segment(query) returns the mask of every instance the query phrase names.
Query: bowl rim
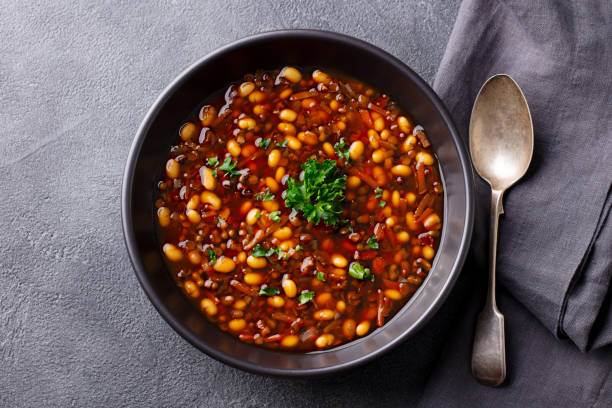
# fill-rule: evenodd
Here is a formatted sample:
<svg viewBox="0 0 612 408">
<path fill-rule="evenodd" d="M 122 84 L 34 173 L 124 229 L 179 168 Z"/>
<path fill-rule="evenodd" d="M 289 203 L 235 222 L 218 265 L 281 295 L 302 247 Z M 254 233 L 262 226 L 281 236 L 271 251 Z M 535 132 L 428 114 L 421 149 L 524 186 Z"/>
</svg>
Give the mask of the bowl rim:
<svg viewBox="0 0 612 408">
<path fill-rule="evenodd" d="M 474 201 L 473 170 L 466 147 L 447 108 L 432 88 L 424 80 L 402 61 L 377 46 L 351 36 L 330 31 L 309 29 L 285 29 L 262 32 L 239 39 L 216 49 L 192 63 L 167 85 L 155 100 L 145 115 L 137 130 L 129 151 L 123 173 L 121 192 L 121 216 L 123 235 L 130 260 L 137 278 L 146 295 L 161 316 L 172 328 L 192 345 L 209 356 L 228 365 L 253 373 L 271 376 L 294 377 L 310 377 L 334 373 L 361 365 L 386 353 L 396 347 L 417 331 L 437 312 L 448 296 L 458 277 L 465 262 L 471 240 L 474 223 Z M 161 108 L 179 86 L 196 70 L 218 56 L 248 45 L 254 41 L 278 39 L 289 36 L 293 38 L 331 40 L 363 49 L 388 63 L 396 66 L 423 92 L 439 113 L 448 129 L 458 154 L 466 192 L 465 203 L 466 217 L 457 257 L 454 261 L 448 278 L 429 306 L 410 329 L 403 332 L 388 343 L 358 358 L 340 364 L 323 367 L 304 369 L 263 367 L 248 361 L 233 357 L 203 341 L 182 324 L 172 313 L 156 293 L 148 278 L 138 252 L 132 214 L 132 189 L 137 161 L 149 127 Z"/>
</svg>

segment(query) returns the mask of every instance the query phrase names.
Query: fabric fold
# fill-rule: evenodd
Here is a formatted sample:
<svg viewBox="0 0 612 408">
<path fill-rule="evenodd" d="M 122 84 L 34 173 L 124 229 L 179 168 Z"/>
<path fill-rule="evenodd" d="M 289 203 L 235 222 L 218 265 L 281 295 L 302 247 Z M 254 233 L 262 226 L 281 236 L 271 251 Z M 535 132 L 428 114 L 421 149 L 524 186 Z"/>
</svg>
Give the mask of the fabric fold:
<svg viewBox="0 0 612 408">
<path fill-rule="evenodd" d="M 525 177 L 505 194 L 504 205 L 505 213 L 500 222 L 497 271 L 500 283 L 550 331 L 560 337 L 568 336 L 582 351 L 612 343 L 612 320 L 609 303 L 612 268 L 612 236 L 610 224 L 610 190 L 612 183 L 612 77 L 609 73 L 612 62 L 612 44 L 609 28 L 612 23 L 612 3 L 605 1 L 571 3 L 536 0 L 530 2 L 512 1 L 464 0 L 433 87 L 446 103 L 466 141 L 472 104 L 481 85 L 493 74 L 508 73 L 521 86 L 530 107 L 534 124 L 535 142 L 533 161 Z M 477 177 L 476 186 L 478 208 L 472 246 L 473 261 L 482 270 L 486 270 L 489 187 Z"/>
</svg>

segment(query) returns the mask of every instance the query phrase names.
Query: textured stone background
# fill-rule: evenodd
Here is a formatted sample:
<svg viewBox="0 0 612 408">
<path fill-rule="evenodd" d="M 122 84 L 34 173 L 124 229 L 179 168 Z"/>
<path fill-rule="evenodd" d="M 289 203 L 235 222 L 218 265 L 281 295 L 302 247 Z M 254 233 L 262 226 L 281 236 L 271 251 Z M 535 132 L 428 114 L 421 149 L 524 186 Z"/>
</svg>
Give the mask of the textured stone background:
<svg viewBox="0 0 612 408">
<path fill-rule="evenodd" d="M 253 33 L 282 28 L 318 28 L 346 33 L 371 42 L 399 57 L 431 83 L 444 50 L 459 6 L 458 1 L 355 1 L 348 4 L 333 0 L 318 2 L 223 1 L 207 2 L 116 2 L 59 1 L 46 4 L 4 0 L 0 17 L 0 244 L 0 406 L 215 406 L 234 407 L 398 406 L 415 404 L 441 343 L 446 322 L 452 319 L 451 306 L 446 305 L 432 324 L 395 351 L 359 369 L 332 378 L 317 380 L 288 380 L 264 378 L 224 366 L 196 350 L 173 331 L 154 310 L 136 280 L 125 251 L 120 224 L 120 184 L 125 159 L 134 134 L 144 114 L 163 87 L 190 63 L 221 45 Z"/>
</svg>

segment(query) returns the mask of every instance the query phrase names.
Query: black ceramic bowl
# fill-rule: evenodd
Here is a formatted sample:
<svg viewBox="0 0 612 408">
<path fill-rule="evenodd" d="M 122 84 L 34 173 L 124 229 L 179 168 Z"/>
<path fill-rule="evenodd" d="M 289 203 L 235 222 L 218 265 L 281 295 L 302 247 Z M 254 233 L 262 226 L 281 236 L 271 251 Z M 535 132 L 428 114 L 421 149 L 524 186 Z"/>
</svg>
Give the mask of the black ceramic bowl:
<svg viewBox="0 0 612 408">
<path fill-rule="evenodd" d="M 472 174 L 470 162 L 456 129 L 444 105 L 428 85 L 415 73 L 400 61 L 387 53 L 365 42 L 335 33 L 306 30 L 292 30 L 259 34 L 228 45 L 201 59 L 186 70 L 165 89 L 144 118 L 131 147 L 124 174 L 122 196 L 122 220 L 126 245 L 138 279 L 157 310 L 174 329 L 196 347 L 214 358 L 239 368 L 262 374 L 286 376 L 305 376 L 331 373 L 361 364 L 389 350 L 416 332 L 435 313 L 450 291 L 459 273 L 469 246 L 473 222 Z M 388 94 L 424 126 L 439 160 L 445 191 L 444 219 L 440 245 L 429 276 L 407 304 L 388 322 L 365 337 L 326 351 L 303 353 L 270 350 L 247 344 L 221 331 L 196 310 L 178 288 L 165 265 L 155 230 L 154 201 L 156 197 L 156 184 L 162 173 L 170 145 L 175 140 L 179 126 L 202 102 L 204 97 L 259 69 L 276 69 L 287 65 L 326 68 L 361 80 Z"/>
</svg>

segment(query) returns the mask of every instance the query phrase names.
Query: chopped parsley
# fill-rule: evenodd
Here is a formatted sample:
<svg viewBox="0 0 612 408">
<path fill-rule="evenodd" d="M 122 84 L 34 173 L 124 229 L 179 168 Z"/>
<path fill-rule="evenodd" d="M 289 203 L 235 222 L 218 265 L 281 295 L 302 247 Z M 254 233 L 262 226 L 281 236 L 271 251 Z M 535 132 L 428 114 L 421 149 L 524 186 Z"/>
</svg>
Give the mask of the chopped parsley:
<svg viewBox="0 0 612 408">
<path fill-rule="evenodd" d="M 365 268 L 358 262 L 353 262 L 349 268 L 349 275 L 356 279 L 361 280 L 369 280 L 374 281 L 375 277 L 371 272 L 370 268 Z"/>
<path fill-rule="evenodd" d="M 219 161 L 217 157 L 218 156 L 216 156 L 208 158 L 206 163 L 207 167 L 212 168 L 210 169 L 214 168 L 213 173 L 213 177 L 217 178 L 217 170 L 215 167 L 219 165 Z"/>
<path fill-rule="evenodd" d="M 375 194 L 376 199 L 377 198 L 381 198 L 382 196 L 383 190 L 379 187 L 378 187 L 374 190 Z"/>
<path fill-rule="evenodd" d="M 267 188 L 265 192 L 256 194 L 255 198 L 260 201 L 269 201 L 275 198 L 275 197 L 271 192 L 269 188 Z"/>
<path fill-rule="evenodd" d="M 294 249 L 295 251 L 299 251 L 303 249 L 303 248 L 302 246 L 298 244 Z"/>
<path fill-rule="evenodd" d="M 271 142 L 271 139 L 265 139 L 261 138 L 256 142 L 256 146 L 260 148 L 264 149 L 268 148 Z"/>
<path fill-rule="evenodd" d="M 219 227 L 223 224 L 226 223 L 226 220 L 220 217 L 221 216 L 216 216 L 215 218 L 217 227 Z"/>
<path fill-rule="evenodd" d="M 379 206 L 381 207 L 385 207 L 386 203 L 386 201 L 382 200 L 379 202 Z"/>
<path fill-rule="evenodd" d="M 279 260 L 288 258 L 288 254 L 281 249 L 280 247 L 277 247 L 268 251 L 273 251 L 272 253 L 277 255 L 277 256 Z M 268 255 L 269 258 L 272 255 Z"/>
<path fill-rule="evenodd" d="M 280 222 L 281 218 L 280 217 L 280 211 L 275 211 L 271 213 L 270 212 L 269 218 L 274 222 Z"/>
<path fill-rule="evenodd" d="M 311 158 L 301 166 L 304 171 L 302 180 L 298 181 L 293 178 L 287 180 L 287 189 L 285 195 L 285 202 L 286 206 L 302 212 L 307 221 L 318 224 L 322 219 L 326 225 L 337 225 L 341 222 L 340 217 L 342 213 L 341 203 L 344 199 L 344 191 L 346 187 L 346 178 L 336 166 L 336 162 L 332 160 L 325 160 L 320 163 L 315 159 Z"/>
<path fill-rule="evenodd" d="M 319 271 L 317 271 L 316 276 L 317 279 L 324 282 L 326 281 L 325 276 L 325 274 L 323 272 Z"/>
<path fill-rule="evenodd" d="M 314 291 L 307 291 L 303 292 L 299 295 L 298 300 L 299 305 L 302 305 L 307 303 L 313 299 L 314 297 Z"/>
<path fill-rule="evenodd" d="M 281 291 L 277 288 L 273 288 L 268 286 L 264 286 L 262 287 L 261 287 L 259 292 L 259 296 L 271 296 L 278 295 L 280 292 Z"/>
<path fill-rule="evenodd" d="M 280 142 L 275 142 L 275 145 L 282 148 L 287 147 L 288 141 L 289 140 L 285 140 L 283 141 L 279 143 Z"/>
<path fill-rule="evenodd" d="M 217 157 L 216 156 L 207 159 L 207 163 L 206 163 L 208 167 L 213 168 L 219 165 L 219 161 Z"/>
<path fill-rule="evenodd" d="M 347 163 L 348 163 L 349 159 L 349 145 L 348 147 L 345 141 L 342 137 L 339 142 L 338 142 L 334 145 L 334 149 L 338 157 L 344 158 Z"/>
<path fill-rule="evenodd" d="M 257 244 L 253 249 L 252 256 L 257 257 L 265 257 L 267 252 L 261 245 Z"/>
<path fill-rule="evenodd" d="M 272 248 L 271 248 L 267 250 L 260 245 L 258 243 L 253 249 L 252 256 L 255 257 L 264 257 L 269 258 L 276 254 L 279 260 L 287 257 L 287 254 L 283 251 L 282 251 L 280 247 Z"/>
<path fill-rule="evenodd" d="M 367 241 L 367 245 L 372 249 L 379 249 L 379 245 L 377 239 L 375 235 L 372 235 Z"/>
<path fill-rule="evenodd" d="M 239 172 L 235 169 L 237 165 L 237 162 L 232 161 L 231 157 L 227 157 L 219 168 L 219 170 L 224 171 L 226 176 L 234 176 L 239 175 Z"/>
<path fill-rule="evenodd" d="M 215 263 L 217 256 L 215 252 L 212 249 L 208 248 L 207 247 L 206 252 L 207 256 L 209 260 L 209 265 L 213 265 Z"/>
</svg>

